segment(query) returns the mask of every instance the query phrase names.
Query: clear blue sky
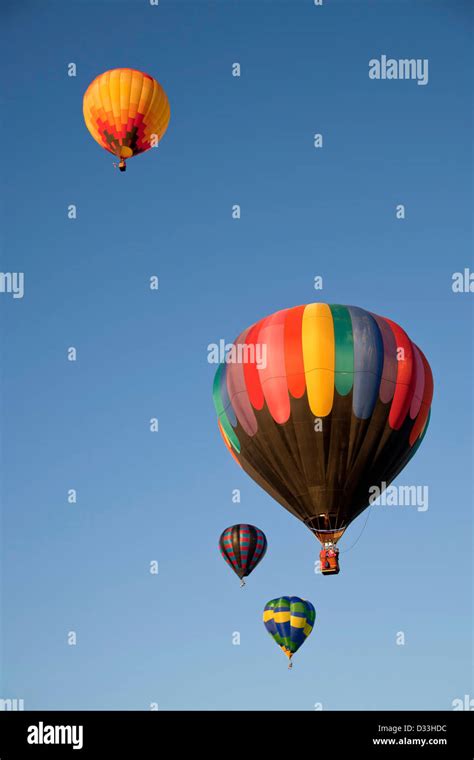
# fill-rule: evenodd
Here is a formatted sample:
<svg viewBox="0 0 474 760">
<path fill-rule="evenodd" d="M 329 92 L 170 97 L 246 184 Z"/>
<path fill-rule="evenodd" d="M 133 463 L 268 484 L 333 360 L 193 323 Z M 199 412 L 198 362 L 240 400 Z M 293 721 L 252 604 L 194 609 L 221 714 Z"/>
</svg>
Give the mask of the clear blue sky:
<svg viewBox="0 0 474 760">
<path fill-rule="evenodd" d="M 472 295 L 451 292 L 451 274 L 471 265 L 472 139 L 470 48 L 471 2 L 324 2 L 196 2 L 69 2 L 2 2 L 2 271 L 25 272 L 24 300 L 0 296 L 2 331 L 2 697 L 23 698 L 27 709 L 147 709 L 152 701 L 164 709 L 312 709 L 318 701 L 327 709 L 450 709 L 453 699 L 472 693 Z M 355 304 L 397 320 L 424 350 L 435 373 L 435 394 L 430 429 L 420 450 L 396 483 L 429 485 L 429 509 L 374 507 L 359 542 L 364 515 L 353 524 L 341 542 L 341 575 L 327 579 L 313 572 L 319 546 L 312 535 L 237 469 L 218 434 L 211 396 L 214 367 L 207 364 L 207 345 L 222 338 L 232 340 L 245 326 L 277 309 L 317 300 Z M 112 158 L 91 139 L 82 120 L 82 93 L 97 73 L 119 66 L 138 68 L 158 78 L 168 93 L 173 115 L 159 150 L 132 160 L 125 176 L 112 169 Z M 265 630 L 260 616 L 266 601 L 284 593 L 309 598 L 318 611 L 315 629 L 296 657 L 293 672 Z M 268 536 L 269 551 L 243 591 L 217 551 L 218 535 L 229 524 L 247 521 L 260 526 Z M 380 56 L 429 58 L 429 83 L 369 80 L 368 60 Z M 406 221 L 395 220 L 395 204 L 406 203 Z M 158 294 L 147 289 L 151 274 L 161 277 Z M 313 133 L 324 133 L 324 150 L 313 149 Z M 241 221 L 230 219 L 234 202 L 242 205 Z M 77 488 L 78 504 L 67 504 L 67 489 Z M 77 363 L 66 361 L 67 347 L 77 347 Z M 159 417 L 159 434 L 147 431 L 152 416 Z M 324 291 L 312 289 L 315 275 L 324 276 Z M 234 61 L 242 63 L 241 79 L 230 76 Z M 70 203 L 77 204 L 78 220 L 66 218 Z M 149 575 L 149 562 L 159 560 L 159 576 Z M 242 503 L 232 504 L 233 488 L 241 488 Z M 66 76 L 69 62 L 77 64 L 77 78 Z M 69 630 L 77 632 L 77 646 L 66 644 Z M 405 632 L 405 647 L 394 643 L 398 631 Z M 232 632 L 241 632 L 241 646 L 232 646 Z"/>
</svg>

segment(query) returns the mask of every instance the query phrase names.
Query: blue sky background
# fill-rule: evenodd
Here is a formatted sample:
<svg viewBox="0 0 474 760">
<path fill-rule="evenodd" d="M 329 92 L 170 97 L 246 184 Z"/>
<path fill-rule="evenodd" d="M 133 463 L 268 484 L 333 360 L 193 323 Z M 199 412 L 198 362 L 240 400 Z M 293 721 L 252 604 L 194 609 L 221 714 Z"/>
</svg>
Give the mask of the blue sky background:
<svg viewBox="0 0 474 760">
<path fill-rule="evenodd" d="M 469 2 L 324 2 L 192 2 L 69 2 L 2 2 L 3 177 L 1 270 L 25 272 L 25 299 L 0 295 L 2 334 L 2 677 L 0 697 L 24 698 L 26 709 L 148 709 L 152 701 L 162 709 L 315 709 L 451 709 L 452 700 L 472 693 L 472 294 L 452 294 L 451 273 L 472 265 L 472 136 Z M 246 326 L 277 309 L 316 300 L 359 305 L 397 320 L 426 353 L 436 378 L 432 420 L 425 442 L 396 483 L 429 485 L 429 509 L 374 507 L 358 544 L 365 516 L 355 521 L 341 542 L 341 575 L 329 579 L 313 573 L 319 545 L 305 527 L 257 488 L 231 460 L 218 434 L 211 396 L 214 368 L 207 363 L 207 344 L 232 339 Z M 172 114 L 169 129 L 158 150 L 132 160 L 125 176 L 112 169 L 112 158 L 91 139 L 82 120 L 82 94 L 95 75 L 118 66 L 136 67 L 158 78 L 169 96 Z M 293 672 L 265 630 L 260 617 L 266 601 L 284 593 L 311 599 L 317 610 L 316 629 L 295 658 Z M 224 527 L 245 520 L 260 526 L 268 536 L 269 552 L 243 590 L 215 548 Z M 380 56 L 429 58 L 429 85 L 368 79 L 368 60 Z M 395 204 L 406 203 L 406 221 L 395 220 Z M 313 133 L 324 133 L 324 150 L 313 149 Z M 160 275 L 159 293 L 149 292 L 148 277 Z M 230 218 L 233 203 L 242 204 L 241 221 Z M 67 347 L 77 347 L 77 363 L 66 361 Z M 159 434 L 149 433 L 148 420 L 159 417 Z M 313 291 L 314 276 L 324 276 L 324 291 Z M 241 79 L 230 76 L 234 61 L 242 63 Z M 67 219 L 67 205 L 77 204 L 78 219 Z M 66 502 L 69 488 L 78 490 L 78 504 Z M 159 560 L 159 576 L 149 575 L 149 562 Z M 66 644 L 69 630 L 77 631 L 77 646 Z M 69 62 L 77 64 L 77 78 L 66 76 Z M 241 504 L 231 503 L 234 488 L 241 488 Z M 406 646 L 395 645 L 398 631 L 405 632 Z M 241 646 L 232 646 L 232 632 L 241 632 Z"/>
</svg>

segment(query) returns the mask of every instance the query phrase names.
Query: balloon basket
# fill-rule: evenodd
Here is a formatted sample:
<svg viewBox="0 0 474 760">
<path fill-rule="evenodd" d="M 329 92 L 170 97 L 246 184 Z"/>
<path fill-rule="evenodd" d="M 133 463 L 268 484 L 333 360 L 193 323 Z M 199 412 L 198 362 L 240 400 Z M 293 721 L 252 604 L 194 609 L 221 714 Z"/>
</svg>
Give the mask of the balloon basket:
<svg viewBox="0 0 474 760">
<path fill-rule="evenodd" d="M 320 553 L 320 570 L 323 575 L 336 575 L 340 572 L 339 561 L 339 551 L 336 547 L 332 546 L 331 547 L 322 549 Z"/>
<path fill-rule="evenodd" d="M 337 568 L 327 569 L 325 569 L 321 567 L 321 573 L 324 575 L 335 575 L 339 574 L 340 570 L 339 566 L 335 567 Z"/>
</svg>

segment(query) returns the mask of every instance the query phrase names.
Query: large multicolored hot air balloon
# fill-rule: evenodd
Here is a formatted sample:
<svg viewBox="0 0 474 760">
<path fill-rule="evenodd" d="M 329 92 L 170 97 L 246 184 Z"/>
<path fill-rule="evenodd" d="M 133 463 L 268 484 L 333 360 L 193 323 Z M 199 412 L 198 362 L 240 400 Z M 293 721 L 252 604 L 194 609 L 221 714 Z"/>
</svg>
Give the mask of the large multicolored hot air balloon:
<svg viewBox="0 0 474 760">
<path fill-rule="evenodd" d="M 427 430 L 433 391 L 433 380 L 430 367 L 423 353 L 396 323 L 357 307 L 315 303 L 282 310 L 261 320 L 241 333 L 216 372 L 213 393 L 220 431 L 229 451 L 246 472 L 278 502 L 305 524 L 323 544 L 321 568 L 324 574 L 339 572 L 336 544 L 348 526 L 368 505 L 376 487 L 382 490 L 389 485 L 415 454 Z"/>
<path fill-rule="evenodd" d="M 120 159 L 119 167 L 123 172 L 126 168 L 126 159 L 144 152 L 157 145 L 167 130 L 170 117 L 170 108 L 167 96 L 160 84 L 148 74 L 129 68 L 118 68 L 106 72 L 96 77 L 86 90 L 83 101 L 83 112 L 86 125 L 93 138 L 106 150 Z"/>
<path fill-rule="evenodd" d="M 310 634 L 313 628 L 316 615 L 314 606 L 309 602 L 296 597 L 290 597 L 286 596 L 269 601 L 264 609 L 263 620 L 266 629 L 278 645 L 289 659 L 289 669 L 292 666 L 291 658 Z"/>
<path fill-rule="evenodd" d="M 221 535 L 219 542 L 219 547 L 222 555 L 225 560 L 241 580 L 241 586 L 245 585 L 243 578 L 248 576 L 263 558 L 267 549 L 267 541 L 264 533 L 259 529 L 252 525 L 244 524 L 238 524 L 225 529 Z"/>
</svg>

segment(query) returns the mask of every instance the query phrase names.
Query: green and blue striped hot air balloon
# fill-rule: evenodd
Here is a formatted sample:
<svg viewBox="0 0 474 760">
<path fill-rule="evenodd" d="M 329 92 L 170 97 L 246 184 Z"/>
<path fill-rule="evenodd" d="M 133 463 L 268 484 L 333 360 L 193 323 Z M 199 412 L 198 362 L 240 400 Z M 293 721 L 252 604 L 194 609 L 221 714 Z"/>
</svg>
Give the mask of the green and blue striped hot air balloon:
<svg viewBox="0 0 474 760">
<path fill-rule="evenodd" d="M 310 634 L 314 625 L 316 614 L 314 606 L 308 601 L 295 596 L 290 597 L 286 596 L 270 600 L 264 608 L 263 621 L 266 629 L 274 640 L 278 644 L 289 659 L 289 667 L 292 667 L 291 658 L 304 642 Z"/>
</svg>

